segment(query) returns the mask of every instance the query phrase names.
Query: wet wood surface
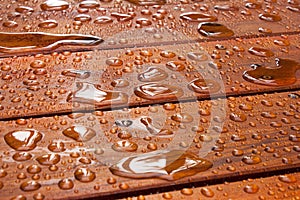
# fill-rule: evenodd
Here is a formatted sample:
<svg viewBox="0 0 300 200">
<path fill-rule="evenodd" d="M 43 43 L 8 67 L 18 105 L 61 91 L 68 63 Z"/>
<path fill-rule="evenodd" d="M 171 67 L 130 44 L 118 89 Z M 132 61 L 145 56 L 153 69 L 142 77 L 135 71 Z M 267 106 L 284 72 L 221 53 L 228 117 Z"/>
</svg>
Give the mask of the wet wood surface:
<svg viewBox="0 0 300 200">
<path fill-rule="evenodd" d="M 300 46 L 299 2 L 290 0 L 236 1 L 183 0 L 179 1 L 97 1 L 57 0 L 53 1 L 17 0 L 12 2 L 3 0 L 0 5 L 0 111 L 0 199 L 205 199 L 298 199 L 300 195 L 299 183 L 300 151 L 300 94 L 299 90 Z"/>
</svg>

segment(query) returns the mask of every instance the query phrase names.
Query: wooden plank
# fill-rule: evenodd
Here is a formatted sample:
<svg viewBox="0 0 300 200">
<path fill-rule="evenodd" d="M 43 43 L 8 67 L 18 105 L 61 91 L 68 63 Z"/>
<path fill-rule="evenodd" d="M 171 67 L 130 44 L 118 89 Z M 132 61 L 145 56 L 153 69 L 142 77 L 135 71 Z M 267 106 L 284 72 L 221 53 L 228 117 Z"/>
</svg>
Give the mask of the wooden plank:
<svg viewBox="0 0 300 200">
<path fill-rule="evenodd" d="M 192 43 L 141 48 L 72 53 L 68 52 L 26 57 L 14 57 L 1 59 L 1 112 L 0 119 L 24 116 L 34 116 L 52 113 L 62 113 L 82 110 L 105 109 L 178 101 L 202 99 L 218 96 L 245 94 L 251 94 L 259 92 L 268 92 L 299 88 L 299 44 L 300 37 L 296 35 L 289 36 L 245 39 L 240 40 L 216 41 L 204 43 Z M 176 92 L 160 93 L 159 85 Z M 157 94 L 146 95 L 135 88 L 141 88 L 148 93 L 153 93 L 149 90 L 156 90 Z M 84 88 L 90 90 L 90 95 L 79 96 L 84 93 Z M 104 99 L 107 91 L 115 95 Z M 204 88 L 207 83 L 210 87 Z M 191 81 L 198 79 L 196 83 Z"/>
<path fill-rule="evenodd" d="M 251 4 L 239 1 L 223 2 L 217 2 L 211 1 L 196 3 L 189 1 L 174 2 L 159 6 L 136 6 L 125 1 L 120 3 L 114 2 L 109 3 L 101 2 L 101 7 L 86 9 L 82 9 L 77 0 L 67 10 L 61 11 L 45 11 L 41 10 L 40 6 L 43 2 L 33 3 L 30 1 L 16 2 L 10 6 L 2 5 L 1 13 L 2 19 L 2 26 L 0 26 L 0 32 L 12 33 L 29 32 L 43 32 L 55 34 L 74 34 L 93 35 L 103 39 L 104 42 L 96 46 L 89 46 L 81 44 L 77 41 L 77 45 L 72 47 L 64 45 L 49 49 L 30 50 L 32 54 L 38 51 L 42 53 L 46 53 L 66 50 L 79 51 L 95 49 L 107 49 L 143 46 L 147 45 L 151 46 L 159 44 L 167 44 L 180 43 L 184 41 L 200 41 L 226 39 L 241 37 L 254 37 L 268 35 L 275 35 L 296 33 L 300 32 L 299 24 L 297 20 L 300 12 L 290 11 L 299 9 L 299 5 L 293 5 L 286 2 L 288 1 L 276 1 L 272 3 L 264 1 L 259 4 Z M 234 35 L 229 34 L 217 34 L 211 37 L 207 37 L 199 33 L 198 29 L 199 23 L 203 21 L 213 23 L 218 23 L 225 26 L 234 32 Z M 6 56 L 20 54 L 29 54 L 31 53 L 22 51 L 17 48 L 10 52 L 1 50 L 1 56 Z M 198 17 L 196 22 L 188 20 L 192 15 L 187 15 L 191 12 L 199 12 L 205 15 Z M 218 25 L 207 24 L 206 28 L 213 27 L 222 27 Z M 32 36 L 31 42 L 39 39 L 39 36 Z M 246 8 L 250 5 L 258 8 L 254 9 Z M 36 45 L 40 45 L 44 42 L 36 41 Z M 259 17 L 261 13 L 267 15 L 264 17 Z M 16 14 L 16 10 L 22 13 Z M 179 17 L 185 13 L 185 17 Z M 270 21 L 260 19 L 270 19 Z M 279 17 L 281 21 L 276 21 Z M 276 22 L 269 22 L 273 20 Z"/>
<path fill-rule="evenodd" d="M 130 200 L 139 200 L 144 199 L 149 200 L 180 199 L 240 199 L 240 198 L 252 200 L 255 199 L 296 199 L 300 197 L 299 184 L 300 177 L 300 173 L 287 174 L 269 177 L 265 178 L 249 179 L 241 181 L 235 182 L 227 182 L 223 184 L 219 184 L 211 186 L 204 187 L 190 188 L 184 188 L 181 190 L 157 194 L 147 195 L 141 195 L 137 197 L 129 198 L 131 197 L 125 199 Z"/>
<path fill-rule="evenodd" d="M 300 165 L 299 154 L 299 91 L 239 97 L 231 97 L 227 99 L 208 100 L 195 103 L 166 104 L 162 105 L 102 112 L 98 111 L 92 113 L 65 115 L 49 117 L 9 120 L 0 122 L 0 134 L 3 139 L 0 143 L 1 155 L 0 159 L 1 173 L 1 197 L 7 199 L 20 195 L 29 199 L 37 195 L 57 199 L 74 199 L 99 196 L 106 197 L 118 197 L 132 196 L 131 192 L 142 192 L 150 189 L 154 191 L 158 188 L 193 183 L 207 183 L 213 181 L 242 177 L 250 178 L 258 174 L 266 176 L 277 171 L 298 169 Z M 135 155 L 146 156 L 150 152 L 165 150 L 177 149 L 193 153 L 212 163 L 212 167 L 194 175 L 171 181 L 156 178 L 146 179 L 134 179 L 113 175 L 109 169 L 112 164 L 116 164 L 121 159 Z M 171 130 L 166 132 L 161 133 L 162 129 Z M 78 137 L 79 131 L 84 138 Z M 119 144 L 123 140 L 124 148 Z"/>
</svg>

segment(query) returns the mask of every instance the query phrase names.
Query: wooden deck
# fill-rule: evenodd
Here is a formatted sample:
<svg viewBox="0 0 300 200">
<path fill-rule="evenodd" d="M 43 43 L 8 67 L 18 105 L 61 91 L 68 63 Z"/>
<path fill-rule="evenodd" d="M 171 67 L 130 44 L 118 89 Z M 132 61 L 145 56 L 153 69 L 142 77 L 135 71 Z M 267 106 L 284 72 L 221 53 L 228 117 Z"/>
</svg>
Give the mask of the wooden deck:
<svg viewBox="0 0 300 200">
<path fill-rule="evenodd" d="M 0 5 L 1 20 L 0 33 L 0 172 L 0 199 L 211 199 L 300 199 L 300 73 L 300 2 L 288 0 L 243 1 L 181 0 L 160 1 L 80 0 L 20 0 L 12 1 L 4 0 Z"/>
</svg>

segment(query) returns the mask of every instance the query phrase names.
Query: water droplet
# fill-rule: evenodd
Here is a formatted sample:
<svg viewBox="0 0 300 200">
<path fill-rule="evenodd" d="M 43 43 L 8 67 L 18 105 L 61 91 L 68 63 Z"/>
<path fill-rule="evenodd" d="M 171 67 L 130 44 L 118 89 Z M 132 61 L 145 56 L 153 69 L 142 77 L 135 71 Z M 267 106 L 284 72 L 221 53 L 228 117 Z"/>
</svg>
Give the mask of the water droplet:
<svg viewBox="0 0 300 200">
<path fill-rule="evenodd" d="M 92 129 L 84 126 L 78 125 L 74 125 L 76 126 L 72 126 L 64 130 L 63 133 L 64 135 L 75 140 L 76 141 L 80 142 L 84 141 L 88 141 L 92 139 L 92 138 L 96 136 L 96 132 Z"/>
<path fill-rule="evenodd" d="M 101 90 L 101 85 L 99 85 L 83 82 L 78 82 L 76 83 L 77 89 L 74 93 L 69 95 L 67 99 L 67 101 L 89 104 L 96 106 L 102 107 L 115 105 L 124 104 L 128 102 L 128 95 L 124 93 L 120 92 L 112 91 Z"/>
<path fill-rule="evenodd" d="M 262 117 L 267 118 L 276 118 L 277 117 L 276 113 L 270 112 L 262 112 L 261 115 Z"/>
<path fill-rule="evenodd" d="M 205 53 L 195 52 L 189 52 L 187 55 L 188 58 L 192 60 L 200 62 L 201 61 L 205 61 L 209 58 L 208 57 Z"/>
<path fill-rule="evenodd" d="M 124 22 L 132 20 L 134 17 L 134 15 L 121 13 L 113 12 L 112 14 L 111 12 L 111 16 L 117 18 L 117 21 L 122 22 Z"/>
<path fill-rule="evenodd" d="M 117 80 L 113 80 L 111 84 L 112 86 L 117 88 L 121 88 L 129 86 L 129 81 L 122 79 L 115 79 Z"/>
<path fill-rule="evenodd" d="M 273 14 L 269 13 L 263 13 L 265 14 L 260 14 L 259 17 L 259 19 L 270 22 L 276 22 L 281 21 L 281 17 L 278 15 Z"/>
<path fill-rule="evenodd" d="M 35 181 L 30 181 L 32 180 L 25 182 L 21 184 L 20 188 L 24 191 L 33 191 L 38 190 L 41 186 L 41 184 Z"/>
<path fill-rule="evenodd" d="M 258 192 L 259 190 L 259 186 L 258 186 L 255 184 L 248 184 L 250 185 L 246 185 L 243 190 L 247 193 L 252 194 L 254 194 Z"/>
<path fill-rule="evenodd" d="M 300 6 L 298 5 L 293 5 L 291 6 L 287 6 L 286 8 L 291 11 L 300 13 Z"/>
<path fill-rule="evenodd" d="M 199 93 L 206 94 L 215 93 L 219 91 L 221 87 L 220 86 L 216 81 L 209 79 L 203 79 L 199 78 L 192 81 L 188 84 L 188 88 L 193 91 Z"/>
<path fill-rule="evenodd" d="M 26 200 L 27 198 L 26 197 L 22 195 L 17 195 L 19 196 L 15 196 L 10 199 L 11 200 Z"/>
<path fill-rule="evenodd" d="M 230 118 L 232 121 L 239 122 L 243 122 L 247 120 L 247 116 L 245 114 L 241 113 L 230 113 Z"/>
<path fill-rule="evenodd" d="M 248 81 L 254 83 L 263 85 L 274 86 L 279 86 L 290 85 L 296 82 L 296 71 L 300 68 L 300 64 L 292 60 L 287 59 L 283 59 L 277 58 L 276 61 L 276 67 L 268 67 L 262 66 L 258 67 L 253 70 L 245 71 L 243 75 L 243 78 Z"/>
<path fill-rule="evenodd" d="M 121 139 L 125 140 L 131 138 L 132 136 L 132 134 L 127 131 L 122 131 L 118 133 L 118 137 Z"/>
<path fill-rule="evenodd" d="M 134 93 L 138 96 L 142 98 L 151 100 L 170 99 L 177 99 L 183 95 L 183 92 L 181 88 L 178 88 L 174 86 L 164 84 L 154 83 L 148 83 L 150 84 L 145 84 L 138 87 L 134 89 Z"/>
<path fill-rule="evenodd" d="M 158 5 L 162 5 L 166 4 L 166 0 L 126 0 L 129 2 L 142 6 L 151 6 Z"/>
<path fill-rule="evenodd" d="M 285 183 L 296 183 L 297 181 L 296 177 L 292 175 L 280 175 L 278 178 L 279 180 Z"/>
<path fill-rule="evenodd" d="M 116 57 L 111 57 L 107 59 L 106 62 L 107 65 L 115 67 L 119 67 L 123 65 L 123 61 L 120 59 Z"/>
<path fill-rule="evenodd" d="M 245 5 L 246 8 L 253 9 L 258 9 L 262 8 L 262 4 L 257 2 L 247 2 Z"/>
<path fill-rule="evenodd" d="M 185 69 L 185 65 L 183 63 L 176 61 L 170 61 L 166 63 L 166 67 L 169 69 L 173 71 L 181 71 Z"/>
<path fill-rule="evenodd" d="M 59 34 L 41 33 L 37 32 L 23 33 L 6 33 L 2 32 L 0 35 L 0 45 L 1 47 L 0 52 L 5 53 L 12 53 L 29 52 L 46 51 L 53 50 L 63 45 L 88 46 L 97 45 L 103 41 L 101 38 L 95 36 L 75 34 Z"/>
<path fill-rule="evenodd" d="M 242 159 L 242 161 L 246 164 L 251 165 L 260 163 L 262 161 L 260 157 L 256 155 L 251 155 L 253 156 L 244 156 Z"/>
<path fill-rule="evenodd" d="M 73 188 L 74 186 L 74 184 L 72 180 L 67 178 L 63 178 L 65 179 L 60 180 L 58 184 L 59 188 L 64 190 L 68 190 Z"/>
<path fill-rule="evenodd" d="M 81 1 L 79 4 L 79 7 L 82 8 L 96 8 L 100 6 L 99 2 L 92 0 L 83 0 L 85 1 Z"/>
<path fill-rule="evenodd" d="M 52 142 L 48 145 L 48 149 L 53 152 L 62 152 L 66 150 L 65 148 L 65 144 L 62 142 L 50 141 Z"/>
<path fill-rule="evenodd" d="M 36 60 L 32 62 L 31 61 L 30 66 L 33 68 L 42 68 L 46 67 L 46 65 L 44 61 L 40 60 Z"/>
<path fill-rule="evenodd" d="M 198 12 L 188 12 L 186 13 L 182 13 L 180 16 L 180 18 L 188 21 L 195 22 L 212 22 L 217 21 L 217 17 L 211 15 Z"/>
<path fill-rule="evenodd" d="M 112 23 L 113 22 L 112 18 L 111 18 L 108 16 L 99 16 L 101 17 L 97 17 L 94 21 L 95 24 L 105 24 Z"/>
<path fill-rule="evenodd" d="M 244 111 L 249 111 L 253 110 L 253 109 L 252 105 L 243 103 L 239 105 L 239 109 L 243 110 Z"/>
<path fill-rule="evenodd" d="M 142 26 L 148 26 L 152 24 L 151 20 L 150 20 L 146 18 L 138 18 L 136 21 L 136 23 Z"/>
<path fill-rule="evenodd" d="M 18 25 L 18 23 L 14 21 L 5 21 L 5 23 L 4 21 L 2 25 L 7 28 L 16 28 Z"/>
<path fill-rule="evenodd" d="M 91 20 L 91 16 L 86 14 L 78 14 L 80 15 L 76 15 L 74 18 L 75 21 L 86 22 L 90 21 Z"/>
<path fill-rule="evenodd" d="M 173 132 L 171 130 L 167 129 L 159 129 L 155 128 L 153 124 L 152 123 L 152 119 L 148 117 L 142 117 L 140 120 L 143 125 L 145 125 L 145 126 L 149 132 L 151 134 L 159 136 L 168 136 L 173 135 Z"/>
<path fill-rule="evenodd" d="M 182 194 L 185 195 L 192 195 L 193 194 L 193 190 L 190 188 L 183 188 L 181 191 Z"/>
<path fill-rule="evenodd" d="M 213 22 L 202 22 L 204 23 L 200 23 L 198 27 L 198 32 L 202 35 L 207 37 L 218 38 L 230 37 L 234 35 L 234 32 L 225 26 L 221 24 Z"/>
<path fill-rule="evenodd" d="M 133 123 L 133 121 L 131 120 L 116 120 L 115 123 L 117 126 L 124 127 L 128 127 L 132 125 Z"/>
<path fill-rule="evenodd" d="M 42 169 L 40 169 L 42 168 L 37 165 L 31 165 L 27 167 L 27 172 L 33 174 L 40 173 Z"/>
<path fill-rule="evenodd" d="M 239 9 L 239 8 L 233 5 L 225 4 L 221 4 L 223 5 L 216 5 L 215 4 L 214 9 L 222 11 L 238 11 Z"/>
<path fill-rule="evenodd" d="M 183 123 L 188 123 L 193 121 L 193 117 L 187 113 L 177 113 L 171 116 L 171 118 L 172 120 Z"/>
<path fill-rule="evenodd" d="M 40 6 L 42 10 L 47 11 L 60 11 L 65 10 L 69 8 L 69 3 L 65 1 L 61 0 L 48 0 L 44 2 L 40 5 Z"/>
<path fill-rule="evenodd" d="M 55 20 L 46 20 L 38 24 L 38 27 L 43 28 L 49 29 L 54 28 L 58 26 L 58 22 Z"/>
<path fill-rule="evenodd" d="M 161 81 L 167 78 L 168 76 L 168 74 L 163 70 L 157 67 L 150 66 L 147 70 L 138 75 L 138 80 L 142 82 L 152 82 Z"/>
<path fill-rule="evenodd" d="M 208 169 L 212 167 L 212 163 L 206 160 L 202 159 L 195 155 L 191 153 L 183 151 L 177 150 L 159 150 L 134 156 L 124 158 L 114 165 L 109 168 L 113 174 L 127 177 L 132 178 L 152 178 L 156 177 L 168 180 L 174 180 L 195 174 Z"/>
<path fill-rule="evenodd" d="M 29 153 L 27 152 L 18 152 L 13 155 L 13 159 L 16 161 L 26 161 L 31 159 L 32 157 L 33 156 Z"/>
<path fill-rule="evenodd" d="M 14 149 L 18 151 L 28 151 L 33 150 L 36 146 L 38 141 L 39 142 L 42 138 L 42 134 L 39 132 L 35 130 L 25 130 L 23 131 L 14 131 L 7 133 L 4 137 L 5 140 L 8 145 Z"/>
<path fill-rule="evenodd" d="M 0 169 L 0 178 L 2 178 L 6 176 L 7 176 L 8 173 L 2 169 Z"/>
<path fill-rule="evenodd" d="M 261 57 L 270 57 L 274 56 L 274 54 L 271 50 L 258 47 L 252 47 L 247 51 L 253 55 L 255 55 Z"/>
<path fill-rule="evenodd" d="M 161 51 L 160 54 L 161 57 L 168 58 L 174 58 L 176 55 L 174 52 L 165 50 L 166 51 Z"/>
<path fill-rule="evenodd" d="M 138 149 L 138 145 L 135 143 L 130 141 L 124 140 L 122 140 L 117 142 L 112 145 L 112 149 L 116 150 L 114 151 L 125 152 L 133 152 L 137 150 Z"/>
<path fill-rule="evenodd" d="M 89 182 L 93 181 L 96 177 L 96 176 L 95 172 L 94 172 L 88 168 L 86 167 L 80 167 L 79 169 L 78 167 L 74 173 L 75 178 L 81 182 Z"/>
<path fill-rule="evenodd" d="M 89 71 L 83 70 L 79 70 L 69 69 L 67 70 L 63 70 L 61 74 L 65 76 L 68 76 L 76 78 L 85 79 L 89 77 L 90 77 L 91 72 Z"/>
<path fill-rule="evenodd" d="M 16 8 L 15 11 L 19 13 L 30 13 L 34 12 L 34 9 L 30 7 L 26 6 L 20 6 Z"/>
<path fill-rule="evenodd" d="M 40 163 L 38 164 L 45 165 L 53 165 L 57 164 L 60 160 L 60 155 L 58 154 L 47 154 L 40 156 L 35 159 Z"/>
<path fill-rule="evenodd" d="M 245 153 L 244 152 L 243 150 L 235 149 L 232 151 L 232 155 L 237 156 L 241 156 Z"/>
<path fill-rule="evenodd" d="M 207 197 L 213 197 L 214 196 L 214 192 L 209 188 L 203 187 L 205 188 L 201 188 L 201 194 L 202 194 Z"/>
</svg>

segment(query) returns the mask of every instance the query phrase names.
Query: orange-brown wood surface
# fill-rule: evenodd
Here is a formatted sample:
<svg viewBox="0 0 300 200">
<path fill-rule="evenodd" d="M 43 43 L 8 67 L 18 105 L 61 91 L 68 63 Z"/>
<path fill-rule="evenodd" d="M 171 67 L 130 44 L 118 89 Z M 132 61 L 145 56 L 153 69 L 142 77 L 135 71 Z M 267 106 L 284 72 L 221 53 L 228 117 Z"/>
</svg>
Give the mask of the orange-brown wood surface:
<svg viewBox="0 0 300 200">
<path fill-rule="evenodd" d="M 299 199 L 300 135 L 300 74 L 300 26 L 299 22 L 300 4 L 297 0 L 246 0 L 242 1 L 182 0 L 167 1 L 163 0 L 17 0 L 13 1 L 1 0 L 0 6 L 0 199 L 195 199 Z"/>
</svg>

